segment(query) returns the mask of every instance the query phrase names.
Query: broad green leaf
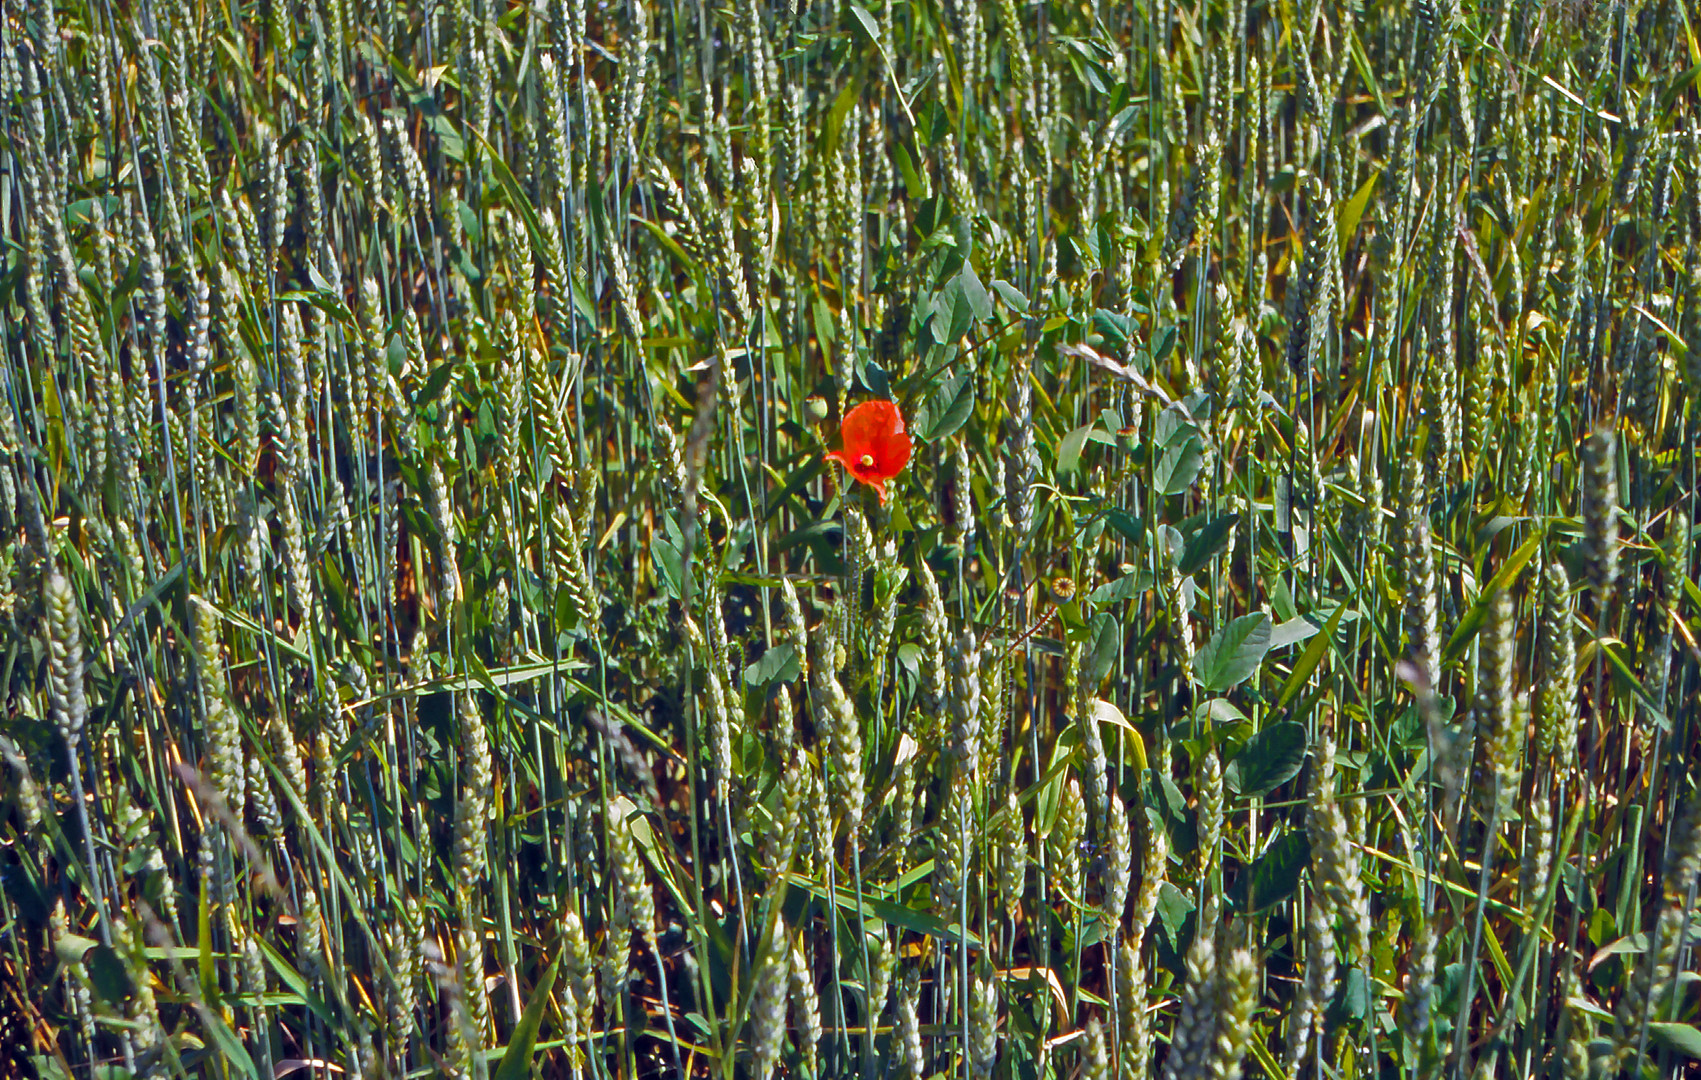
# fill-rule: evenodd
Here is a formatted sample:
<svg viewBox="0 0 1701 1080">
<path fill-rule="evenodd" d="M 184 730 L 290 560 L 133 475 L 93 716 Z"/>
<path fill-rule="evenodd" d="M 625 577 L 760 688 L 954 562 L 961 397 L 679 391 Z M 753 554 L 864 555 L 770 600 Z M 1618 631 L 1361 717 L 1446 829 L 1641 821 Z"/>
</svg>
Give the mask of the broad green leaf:
<svg viewBox="0 0 1701 1080">
<path fill-rule="evenodd" d="M 1290 828 L 1265 848 L 1248 871 L 1238 877 L 1228 893 L 1238 912 L 1243 915 L 1258 914 L 1292 895 L 1310 858 L 1310 845 L 1303 828 Z"/>
<path fill-rule="evenodd" d="M 1178 408 L 1170 407 L 1160 413 L 1154 426 L 1154 443 L 1160 448 L 1153 476 L 1153 484 L 1164 496 L 1183 493 L 1194 483 L 1203 464 L 1203 444 L 1194 425 L 1185 419 Z"/>
<path fill-rule="evenodd" d="M 1367 1015 L 1369 1004 L 1369 989 L 1363 969 L 1355 966 L 1347 969 L 1337 1001 L 1337 1005 L 1343 1015 L 1349 1019 L 1360 1020 Z"/>
<path fill-rule="evenodd" d="M 865 388 L 877 398 L 890 399 L 891 395 L 889 377 L 886 371 L 875 361 L 870 360 L 861 365 L 861 380 Z"/>
<path fill-rule="evenodd" d="M 950 345 L 955 344 L 966 335 L 975 323 L 989 320 L 994 313 L 991 298 L 973 270 L 972 264 L 965 261 L 960 272 L 947 281 L 940 293 L 941 303 L 934 317 L 934 337 L 943 344 Z"/>
<path fill-rule="evenodd" d="M 1177 528 L 1167 524 L 1160 524 L 1156 531 L 1156 535 L 1158 550 L 1172 562 L 1179 565 L 1185 553 L 1185 539 Z M 1189 605 L 1186 610 L 1192 610 Z"/>
<path fill-rule="evenodd" d="M 995 313 L 991 297 L 970 263 L 965 263 L 955 280 L 960 282 L 961 295 L 967 303 L 973 319 L 982 322 L 992 319 Z"/>
<path fill-rule="evenodd" d="M 1002 279 L 995 279 L 992 284 L 992 289 L 1007 306 L 1019 314 L 1027 315 L 1029 302 L 1025 296 L 1009 282 Z"/>
<path fill-rule="evenodd" d="M 1321 625 L 1306 616 L 1297 616 L 1274 626 L 1272 633 L 1271 649 L 1279 649 L 1309 639 L 1321 630 Z"/>
<path fill-rule="evenodd" d="M 91 984 L 101 999 L 114 1006 L 120 1006 L 135 994 L 136 988 L 121 958 L 112 946 L 97 943 L 88 951 L 85 964 Z"/>
<path fill-rule="evenodd" d="M 894 156 L 907 191 L 912 199 L 918 198 L 925 190 L 921 182 L 912 158 L 901 140 L 893 142 Z"/>
<path fill-rule="evenodd" d="M 936 442 L 953 434 L 965 424 L 972 413 L 975 400 L 972 377 L 965 373 L 942 383 L 916 416 L 913 434 L 923 442 Z"/>
<path fill-rule="evenodd" d="M 968 331 L 972 318 L 969 307 L 961 295 L 959 282 L 953 277 L 941 290 L 937 298 L 937 305 L 929 328 L 932 338 L 943 346 L 956 346 Z"/>
<path fill-rule="evenodd" d="M 1195 655 L 1193 667 L 1195 677 L 1203 689 L 1212 692 L 1223 692 L 1244 681 L 1254 673 L 1269 650 L 1271 637 L 1271 619 L 1261 611 L 1234 619 L 1219 629 Z"/>
<path fill-rule="evenodd" d="M 74 200 L 65 206 L 64 221 L 67 226 L 76 227 L 95 224 L 93 208 L 97 200 L 93 198 Z M 116 215 L 123 204 L 116 196 L 106 196 L 100 199 L 106 217 L 110 218 Z"/>
<path fill-rule="evenodd" d="M 862 4 L 853 2 L 851 6 L 852 14 L 867 35 L 870 42 L 879 47 L 880 39 L 878 26 L 873 16 Z"/>
<path fill-rule="evenodd" d="M 434 367 L 414 398 L 415 406 L 422 406 L 435 401 L 452 379 L 458 367 L 454 362 L 443 362 Z"/>
<path fill-rule="evenodd" d="M 912 681 L 919 678 L 922 657 L 923 653 L 919 645 L 911 641 L 898 646 L 894 654 L 901 670 Z"/>
<path fill-rule="evenodd" d="M 1112 138 L 1119 140 L 1127 133 L 1141 112 L 1140 106 L 1128 105 L 1113 116 L 1109 122 Z"/>
<path fill-rule="evenodd" d="M 745 684 L 753 689 L 764 687 L 775 681 L 792 682 L 801 674 L 801 665 L 796 649 L 791 643 L 781 643 L 765 651 L 760 659 L 745 668 L 744 677 Z"/>
<path fill-rule="evenodd" d="M 837 332 L 833 314 L 821 298 L 816 296 L 811 306 L 811 315 L 815 330 L 818 346 L 824 350 L 836 340 Z"/>
<path fill-rule="evenodd" d="M 1597 907 L 1589 916 L 1586 933 L 1590 940 L 1598 946 L 1604 943 L 1617 933 L 1616 922 L 1611 911 L 1604 907 Z"/>
<path fill-rule="evenodd" d="M 1230 513 L 1211 518 L 1186 538 L 1183 556 L 1178 567 L 1178 573 L 1183 576 L 1190 576 L 1204 567 L 1209 560 L 1226 546 L 1240 515 Z"/>
<path fill-rule="evenodd" d="M 1093 605 L 1102 608 L 1131 599 L 1143 591 L 1145 575 L 1139 571 L 1134 571 L 1097 587 L 1088 595 L 1089 602 Z"/>
<path fill-rule="evenodd" d="M 1121 508 L 1111 508 L 1106 513 L 1106 521 L 1113 529 L 1135 545 L 1144 545 L 1147 541 L 1145 526 L 1142 519 Z"/>
<path fill-rule="evenodd" d="M 1094 332 L 1102 338 L 1106 352 L 1121 353 L 1126 349 L 1137 326 L 1128 316 L 1102 309 L 1094 311 L 1092 322 Z"/>
<path fill-rule="evenodd" d="M 1065 273 L 1070 275 L 1095 272 L 1099 267 L 1097 256 L 1092 243 L 1086 237 L 1065 237 L 1058 240 L 1060 269 Z"/>
<path fill-rule="evenodd" d="M 1191 716 L 1193 723 L 1216 727 L 1243 724 L 1247 722 L 1247 716 L 1227 698 L 1214 697 L 1197 702 L 1192 709 Z"/>
<path fill-rule="evenodd" d="M 1057 472 L 1061 474 L 1072 473 L 1077 469 L 1082 451 L 1089 435 L 1096 426 L 1092 421 L 1076 428 L 1065 436 L 1059 443 L 1057 453 Z"/>
<path fill-rule="evenodd" d="M 1591 970 L 1608 957 L 1621 954 L 1637 955 L 1645 953 L 1648 945 L 1648 935 L 1644 932 L 1638 932 L 1614 940 L 1601 947 L 1590 959 L 1588 966 Z M 1678 943 L 1680 947 L 1693 947 L 1701 944 L 1701 926 L 1692 926 L 1682 942 Z"/>
<path fill-rule="evenodd" d="M 1150 351 L 1154 368 L 1163 363 L 1173 349 L 1177 338 L 1177 330 L 1175 326 L 1171 325 L 1163 328 L 1154 337 Z"/>
<path fill-rule="evenodd" d="M 455 203 L 458 217 L 472 244 L 477 245 L 483 243 L 483 224 L 479 213 L 462 200 L 456 198 Z"/>
<path fill-rule="evenodd" d="M 1291 721 L 1283 721 L 1269 725 L 1253 736 L 1224 770 L 1224 785 L 1241 796 L 1262 796 L 1298 774 L 1304 763 L 1307 750 L 1307 734 L 1304 725 Z"/>
<path fill-rule="evenodd" d="M 1650 1039 L 1656 1044 L 1675 1053 L 1679 1053 L 1695 1060 L 1701 1060 L 1701 1031 L 1690 1024 L 1662 1022 L 1651 1022 L 1649 1026 Z"/>
<path fill-rule="evenodd" d="M 1092 687 L 1097 687 L 1108 676 L 1122 645 L 1121 628 L 1115 616 L 1108 612 L 1101 612 L 1092 618 L 1090 626 L 1091 642 L 1089 653 L 1085 658 Z"/>
<path fill-rule="evenodd" d="M 1195 435 L 1165 446 L 1154 473 L 1154 482 L 1163 495 L 1176 495 L 1187 491 L 1197 478 L 1203 463 L 1203 445 Z"/>
<path fill-rule="evenodd" d="M 1184 925 L 1187 914 L 1193 911 L 1195 907 L 1194 902 L 1181 890 L 1166 880 L 1160 884 L 1158 901 L 1156 906 L 1159 920 L 1173 947 L 1179 944 L 1177 937 Z"/>
<path fill-rule="evenodd" d="M 37 1054 L 30 1057 L 30 1061 L 39 1080 L 73 1080 L 72 1075 L 61 1063 L 66 1060 L 61 1056 L 56 1054 Z"/>
<path fill-rule="evenodd" d="M 667 596 L 677 599 L 683 595 L 684 566 L 680 551 L 658 531 L 651 539 L 651 560 L 656 569 L 657 581 Z"/>
</svg>

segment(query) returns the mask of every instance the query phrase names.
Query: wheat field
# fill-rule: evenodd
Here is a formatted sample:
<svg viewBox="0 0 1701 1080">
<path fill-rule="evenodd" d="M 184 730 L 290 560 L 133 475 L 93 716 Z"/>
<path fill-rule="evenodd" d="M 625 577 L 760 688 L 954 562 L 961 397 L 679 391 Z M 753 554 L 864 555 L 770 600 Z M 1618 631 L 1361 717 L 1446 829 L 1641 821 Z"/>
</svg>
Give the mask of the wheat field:
<svg viewBox="0 0 1701 1080">
<path fill-rule="evenodd" d="M 274 1078 L 1000 1077 L 1015 1080 L 1647 1080 L 1701 1076 L 1701 738 L 1695 512 L 1701 357 L 1701 16 L 1688 0 L 1140 0 L 864 0 L 372 3 L 355 0 L 4 0 L 0 43 L 0 460 L 0 1076 Z"/>
</svg>

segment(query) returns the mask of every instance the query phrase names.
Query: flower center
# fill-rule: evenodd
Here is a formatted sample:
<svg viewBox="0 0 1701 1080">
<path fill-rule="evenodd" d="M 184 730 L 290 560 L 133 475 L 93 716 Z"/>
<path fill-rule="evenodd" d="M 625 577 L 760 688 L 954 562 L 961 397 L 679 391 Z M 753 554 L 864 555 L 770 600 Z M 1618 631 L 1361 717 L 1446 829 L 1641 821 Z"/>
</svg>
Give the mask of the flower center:
<svg viewBox="0 0 1701 1080">
<path fill-rule="evenodd" d="M 864 453 L 860 458 L 858 463 L 865 468 L 874 466 L 874 459 L 872 455 Z"/>
</svg>

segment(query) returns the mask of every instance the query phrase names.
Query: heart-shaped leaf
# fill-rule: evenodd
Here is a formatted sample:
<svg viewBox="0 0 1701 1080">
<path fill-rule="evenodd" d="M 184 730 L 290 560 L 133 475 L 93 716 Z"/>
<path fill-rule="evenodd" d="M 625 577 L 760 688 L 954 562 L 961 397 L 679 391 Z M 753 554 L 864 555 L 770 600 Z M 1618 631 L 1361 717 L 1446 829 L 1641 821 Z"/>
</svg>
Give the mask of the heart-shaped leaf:
<svg viewBox="0 0 1701 1080">
<path fill-rule="evenodd" d="M 1252 737 L 1224 770 L 1224 784 L 1242 796 L 1261 796 L 1295 776 L 1303 766 L 1306 754 L 1307 734 L 1304 725 L 1290 720 L 1269 725 Z"/>
</svg>

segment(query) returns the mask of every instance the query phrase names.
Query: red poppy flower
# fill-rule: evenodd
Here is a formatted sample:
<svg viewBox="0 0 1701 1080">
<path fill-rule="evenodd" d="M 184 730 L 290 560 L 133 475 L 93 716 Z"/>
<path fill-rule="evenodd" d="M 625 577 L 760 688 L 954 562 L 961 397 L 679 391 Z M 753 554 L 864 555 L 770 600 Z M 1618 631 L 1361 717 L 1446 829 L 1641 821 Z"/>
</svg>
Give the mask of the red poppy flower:
<svg viewBox="0 0 1701 1080">
<path fill-rule="evenodd" d="M 911 453 L 911 440 L 906 431 L 903 419 L 896 405 L 889 400 L 877 399 L 859 404 L 847 413 L 841 425 L 842 449 L 827 452 L 825 457 L 839 461 L 854 478 L 874 488 L 882 504 L 886 498 L 885 482 L 904 470 Z"/>
</svg>

